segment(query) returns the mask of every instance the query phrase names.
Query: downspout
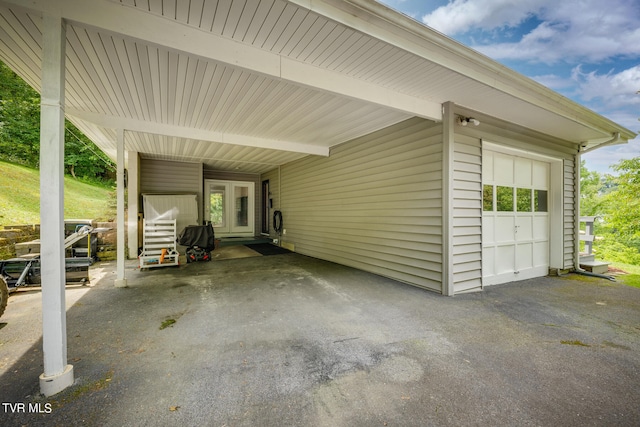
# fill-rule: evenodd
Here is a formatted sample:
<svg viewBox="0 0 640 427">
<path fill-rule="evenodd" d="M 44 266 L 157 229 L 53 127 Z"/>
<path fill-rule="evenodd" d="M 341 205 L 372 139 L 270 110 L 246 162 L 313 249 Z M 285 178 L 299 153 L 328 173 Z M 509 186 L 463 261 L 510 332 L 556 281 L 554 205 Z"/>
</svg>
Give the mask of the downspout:
<svg viewBox="0 0 640 427">
<path fill-rule="evenodd" d="M 617 143 L 620 141 L 620 133 L 616 132 L 610 140 L 583 151 L 582 145 L 579 149 L 575 157 L 574 168 L 574 187 L 577 198 L 574 210 L 575 216 L 574 220 L 575 224 L 574 231 L 575 232 L 574 237 L 575 246 L 574 253 L 574 269 L 577 274 L 607 279 L 613 281 L 616 279 L 611 276 L 588 272 L 580 267 L 580 220 L 581 214 L 580 209 L 581 187 L 580 183 L 581 179 L 581 156 L 597 148 Z"/>
</svg>

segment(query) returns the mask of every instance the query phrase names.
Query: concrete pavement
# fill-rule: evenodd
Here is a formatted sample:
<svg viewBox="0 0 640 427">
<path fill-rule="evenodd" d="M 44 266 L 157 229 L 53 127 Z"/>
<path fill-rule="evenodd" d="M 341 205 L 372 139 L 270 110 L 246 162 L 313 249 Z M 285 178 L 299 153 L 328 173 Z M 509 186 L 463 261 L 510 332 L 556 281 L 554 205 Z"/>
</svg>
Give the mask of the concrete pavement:
<svg viewBox="0 0 640 427">
<path fill-rule="evenodd" d="M 75 370 L 76 385 L 48 399 L 38 395 L 38 374 L 43 373 L 37 291 L 12 295 L 0 331 L 0 402 L 13 404 L 0 407 L 1 425 L 198 426 L 317 426 L 630 425 L 640 424 L 640 290 L 604 280 L 574 276 L 538 279 L 488 288 L 481 293 L 444 297 L 372 274 L 292 253 L 283 255 L 224 260 L 149 271 L 127 270 L 129 289 L 113 288 L 115 264 L 103 264 L 105 278 L 90 288 L 68 288 L 68 334 L 68 357 Z M 15 411 L 17 403 L 25 403 L 26 411 Z"/>
</svg>

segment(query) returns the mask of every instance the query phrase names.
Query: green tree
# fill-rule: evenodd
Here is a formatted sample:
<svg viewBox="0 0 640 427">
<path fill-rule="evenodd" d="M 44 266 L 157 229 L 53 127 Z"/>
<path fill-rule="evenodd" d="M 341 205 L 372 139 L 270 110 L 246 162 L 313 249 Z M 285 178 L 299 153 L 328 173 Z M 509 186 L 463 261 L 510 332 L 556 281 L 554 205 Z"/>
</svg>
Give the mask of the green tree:
<svg viewBox="0 0 640 427">
<path fill-rule="evenodd" d="M 8 68 L 0 62 L 0 156 L 7 161 L 18 163 L 32 167 L 37 167 L 39 162 L 39 135 L 40 113 L 40 96 Z"/>
<path fill-rule="evenodd" d="M 40 95 L 4 64 L 0 61 L 0 159 L 36 168 L 39 166 L 40 116 Z M 68 174 L 92 180 L 100 180 L 113 181 L 114 164 L 98 147 L 83 134 L 70 122 L 65 119 L 65 168 Z"/>
<path fill-rule="evenodd" d="M 582 216 L 593 216 L 602 215 L 603 191 L 603 180 L 601 175 L 596 171 L 590 171 L 587 169 L 584 159 L 581 163 L 580 188 L 580 211 Z"/>
<path fill-rule="evenodd" d="M 609 261 L 640 265 L 640 157 L 621 161 L 612 168 L 619 174 L 614 176 L 608 175 L 598 178 L 598 174 L 584 169 L 582 175 L 581 209 L 584 215 L 594 215 L 603 219 L 596 223 L 595 235 L 600 238 L 594 242 L 594 249 L 598 258 Z"/>
<path fill-rule="evenodd" d="M 614 170 L 620 174 L 613 179 L 617 185 L 616 190 L 611 193 L 607 196 L 607 202 L 610 207 L 607 217 L 607 224 L 617 233 L 629 239 L 640 239 L 640 157 L 636 157 L 628 160 L 622 160 L 614 166 Z"/>
<path fill-rule="evenodd" d="M 65 121 L 65 166 L 67 173 L 75 178 L 96 179 L 111 181 L 114 179 L 115 166 L 111 160 L 95 146 L 95 144 L 90 140 L 70 122 Z"/>
</svg>

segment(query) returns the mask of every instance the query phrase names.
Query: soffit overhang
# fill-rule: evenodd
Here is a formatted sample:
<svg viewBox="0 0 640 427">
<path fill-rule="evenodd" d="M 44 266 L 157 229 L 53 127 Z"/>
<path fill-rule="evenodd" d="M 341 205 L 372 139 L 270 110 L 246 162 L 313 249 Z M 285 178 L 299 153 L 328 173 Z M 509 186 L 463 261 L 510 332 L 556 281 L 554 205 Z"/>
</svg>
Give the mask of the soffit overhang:
<svg viewBox="0 0 640 427">
<path fill-rule="evenodd" d="M 419 23 L 371 0 L 314 1 L 112 0 L 7 0 L 0 2 L 0 58 L 39 91 L 41 70 L 42 13 L 64 17 L 66 24 L 67 47 L 65 115 L 111 157 L 115 158 L 115 128 L 125 128 L 125 148 L 147 157 L 181 161 L 201 160 L 207 167 L 261 173 L 306 155 L 327 156 L 331 147 L 415 116 L 440 122 L 444 101 L 552 136 L 569 144 L 599 143 L 618 131 L 623 141 L 635 137 L 632 132 Z"/>
</svg>

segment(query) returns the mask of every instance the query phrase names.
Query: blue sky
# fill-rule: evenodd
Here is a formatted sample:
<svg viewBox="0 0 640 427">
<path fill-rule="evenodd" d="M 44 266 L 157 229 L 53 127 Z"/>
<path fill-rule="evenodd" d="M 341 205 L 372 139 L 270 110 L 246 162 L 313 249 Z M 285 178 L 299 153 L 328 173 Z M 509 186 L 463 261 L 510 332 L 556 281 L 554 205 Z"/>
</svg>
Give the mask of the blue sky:
<svg viewBox="0 0 640 427">
<path fill-rule="evenodd" d="M 640 0 L 389 0 L 379 1 L 421 22 L 531 78 L 635 132 L 640 132 L 640 66 Z M 599 149 L 584 156 L 588 168 L 603 173 L 614 173 L 609 167 L 620 160 L 640 156 L 640 136 L 627 144 Z"/>
</svg>

